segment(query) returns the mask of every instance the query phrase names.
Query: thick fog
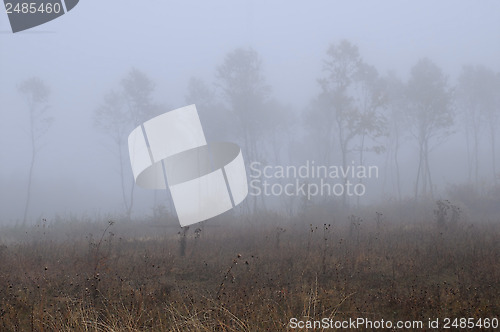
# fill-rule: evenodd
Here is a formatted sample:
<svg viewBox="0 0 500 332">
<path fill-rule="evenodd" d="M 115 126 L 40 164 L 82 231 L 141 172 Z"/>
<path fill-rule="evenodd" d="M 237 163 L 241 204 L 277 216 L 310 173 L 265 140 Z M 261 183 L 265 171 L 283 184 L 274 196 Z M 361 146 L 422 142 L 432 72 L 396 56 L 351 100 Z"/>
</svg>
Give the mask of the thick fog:
<svg viewBox="0 0 500 332">
<path fill-rule="evenodd" d="M 454 199 L 473 208 L 477 197 L 500 197 L 500 135 L 494 135 L 500 127 L 500 3 L 496 1 L 377 1 L 370 2 L 296 1 L 82 1 L 72 11 L 51 22 L 23 32 L 12 34 L 6 12 L 0 14 L 0 223 L 23 222 L 28 190 L 31 194 L 26 217 L 30 223 L 42 218 L 85 216 L 89 218 L 127 214 L 121 184 L 121 164 L 127 205 L 133 180 L 126 144 L 130 131 L 152 116 L 195 103 L 208 140 L 236 142 L 242 148 L 249 179 L 265 166 L 277 184 L 296 179 L 278 179 L 279 167 L 307 165 L 334 166 L 348 165 L 377 166 L 379 176 L 363 180 L 367 191 L 359 197 L 314 196 L 308 204 L 338 202 L 338 206 L 354 206 L 415 199 Z M 130 215 L 134 220 L 152 215 L 155 205 L 173 209 L 168 191 L 153 191 L 135 187 Z M 307 197 L 249 195 L 241 210 L 263 207 L 285 213 L 298 213 Z M 136 113 L 121 121 L 105 112 L 115 107 L 127 109 L 133 101 Z M 35 160 L 28 189 L 33 152 L 29 111 L 31 106 L 35 111 Z M 34 87 L 47 86 L 50 92 L 46 100 L 29 100 Z M 343 61 L 356 65 L 353 74 L 339 73 Z M 145 100 L 137 101 L 131 93 L 143 91 Z M 116 142 L 122 139 L 122 165 Z M 246 101 L 236 100 L 237 93 L 245 94 Z M 301 182 L 315 183 L 311 176 Z M 340 108 L 346 112 L 339 121 Z M 469 189 L 468 197 L 458 197 Z"/>
</svg>

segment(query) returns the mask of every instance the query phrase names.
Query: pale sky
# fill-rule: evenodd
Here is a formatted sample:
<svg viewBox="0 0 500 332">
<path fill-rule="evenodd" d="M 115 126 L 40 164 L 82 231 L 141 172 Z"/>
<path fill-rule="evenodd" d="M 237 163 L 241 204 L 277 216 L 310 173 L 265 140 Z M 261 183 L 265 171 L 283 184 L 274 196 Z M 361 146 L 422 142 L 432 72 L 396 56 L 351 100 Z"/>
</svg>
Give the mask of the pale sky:
<svg viewBox="0 0 500 332">
<path fill-rule="evenodd" d="M 82 0 L 72 11 L 55 20 L 24 32 L 11 34 L 6 12 L 0 12 L 0 183 L 0 217 L 16 218 L 18 211 L 10 210 L 23 202 L 25 177 L 27 173 L 29 144 L 26 123 L 26 108 L 15 87 L 30 76 L 39 76 L 52 88 L 51 109 L 56 121 L 45 139 L 45 146 L 40 155 L 37 179 L 37 194 L 43 193 L 43 186 L 49 184 L 60 191 L 44 201 L 48 211 L 67 209 L 97 210 L 120 209 L 120 200 L 104 181 L 110 174 L 115 177 L 112 158 L 102 143 L 105 137 L 96 133 L 92 126 L 91 116 L 107 91 L 114 88 L 131 67 L 136 67 L 150 76 L 157 84 L 156 99 L 175 108 L 183 106 L 187 82 L 191 76 L 201 77 L 209 83 L 214 81 L 215 67 L 223 62 L 225 54 L 238 47 L 252 47 L 262 56 L 265 74 L 276 99 L 301 111 L 318 91 L 316 80 L 321 74 L 321 63 L 329 44 L 345 38 L 358 46 L 365 61 L 375 66 L 382 74 L 392 69 L 405 79 L 412 65 L 421 57 L 430 57 L 453 79 L 464 64 L 482 64 L 500 72 L 500 1 L 228 1 L 144 1 L 116 0 L 96 1 Z M 102 205 L 103 197 L 109 198 L 112 203 Z M 86 204 L 78 200 L 81 195 L 86 195 Z"/>
</svg>

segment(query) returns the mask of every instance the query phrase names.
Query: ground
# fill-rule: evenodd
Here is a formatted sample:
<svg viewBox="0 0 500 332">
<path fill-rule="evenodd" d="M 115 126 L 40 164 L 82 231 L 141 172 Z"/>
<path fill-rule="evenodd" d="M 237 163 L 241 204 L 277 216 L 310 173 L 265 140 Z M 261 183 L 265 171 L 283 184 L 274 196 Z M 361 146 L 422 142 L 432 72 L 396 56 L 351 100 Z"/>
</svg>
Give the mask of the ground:
<svg viewBox="0 0 500 332">
<path fill-rule="evenodd" d="M 352 217 L 347 220 L 326 223 L 303 216 L 299 218 L 281 218 L 271 215 L 260 215 L 258 222 L 236 217 L 233 223 L 225 224 L 229 219 L 216 223 L 192 226 L 183 241 L 180 229 L 122 222 L 41 222 L 34 226 L 4 226 L 1 232 L 0 263 L 0 331 L 278 331 L 291 330 L 291 320 L 312 321 L 330 317 L 334 321 L 362 318 L 373 320 L 420 320 L 426 323 L 431 319 L 458 318 L 500 318 L 500 224 L 463 222 L 452 225 L 437 225 L 434 220 L 405 223 L 396 221 L 372 222 Z"/>
</svg>

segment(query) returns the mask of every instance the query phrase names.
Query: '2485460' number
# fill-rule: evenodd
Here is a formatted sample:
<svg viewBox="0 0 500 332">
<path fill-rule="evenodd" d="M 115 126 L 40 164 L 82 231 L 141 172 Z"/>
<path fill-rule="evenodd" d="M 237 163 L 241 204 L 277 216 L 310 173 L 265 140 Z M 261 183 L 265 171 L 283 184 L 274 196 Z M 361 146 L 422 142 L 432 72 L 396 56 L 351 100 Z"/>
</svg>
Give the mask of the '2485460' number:
<svg viewBox="0 0 500 332">
<path fill-rule="evenodd" d="M 5 3 L 5 6 L 7 14 L 18 13 L 26 14 L 43 13 L 51 14 L 52 13 L 60 13 L 61 9 L 61 5 L 58 3 L 42 3 L 38 5 L 37 3 L 30 3 L 27 2 L 23 3 L 18 3 L 14 5 L 11 3 Z"/>
</svg>

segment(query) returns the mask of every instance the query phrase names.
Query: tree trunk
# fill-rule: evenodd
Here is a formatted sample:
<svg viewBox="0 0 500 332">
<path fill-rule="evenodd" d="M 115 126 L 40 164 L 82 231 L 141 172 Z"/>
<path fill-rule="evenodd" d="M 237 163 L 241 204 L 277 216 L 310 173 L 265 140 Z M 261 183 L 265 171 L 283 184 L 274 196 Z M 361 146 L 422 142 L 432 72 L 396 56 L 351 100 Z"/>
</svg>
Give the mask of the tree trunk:
<svg viewBox="0 0 500 332">
<path fill-rule="evenodd" d="M 423 145 L 420 141 L 419 148 L 419 162 L 417 170 L 417 174 L 415 186 L 415 201 L 417 201 L 418 197 L 419 189 L 418 191 L 419 185 L 420 177 L 422 170 L 423 149 Z"/>
<path fill-rule="evenodd" d="M 360 166 L 363 166 L 364 163 L 363 156 L 365 141 L 365 134 L 363 134 L 361 138 L 360 155 Z M 360 203 L 360 196 L 358 196 L 356 197 L 357 201 L 357 206 L 359 209 Z M 361 184 L 362 184 L 362 180 L 361 176 L 358 180 L 358 183 Z"/>
<path fill-rule="evenodd" d="M 396 136 L 395 140 L 396 140 L 395 146 L 394 157 L 394 161 L 396 169 L 396 179 L 399 202 L 400 201 L 402 200 L 401 188 L 400 177 L 400 170 L 398 157 L 399 149 L 399 134 L 400 133 L 396 132 Z"/>
<path fill-rule="evenodd" d="M 21 225 L 25 226 L 27 221 L 27 217 L 29 209 L 31 194 L 32 181 L 32 177 L 35 161 L 35 154 L 34 149 L 32 155 L 28 179 L 27 196 L 25 206 L 23 220 L 23 224 Z"/>
<path fill-rule="evenodd" d="M 479 171 L 478 173 L 479 165 L 479 160 L 478 151 L 479 147 L 478 130 L 476 122 L 474 122 L 474 134 L 474 162 L 474 173 L 475 185 L 477 189 L 477 187 L 479 183 Z"/>
<path fill-rule="evenodd" d="M 493 177 L 493 181 L 495 185 L 497 184 L 497 180 L 496 163 L 496 145 L 495 128 L 494 121 L 490 121 L 490 126 L 491 144 L 492 164 Z"/>
<path fill-rule="evenodd" d="M 431 199 L 433 199 L 433 186 L 430 169 L 429 162 L 429 157 L 428 140 L 426 140 L 425 143 L 425 162 L 426 172 L 426 176 L 428 180 Z"/>
<path fill-rule="evenodd" d="M 135 181 L 133 181 L 130 196 L 130 203 L 127 197 L 125 185 L 125 174 L 123 164 L 124 163 L 123 158 L 123 150 L 122 152 L 123 147 L 122 144 L 121 139 L 118 139 L 117 142 L 119 152 L 120 172 L 121 185 L 122 193 L 122 197 L 125 209 L 125 214 L 128 221 L 130 221 L 131 217 L 132 210 L 133 204 L 133 196 L 135 185 Z"/>
<path fill-rule="evenodd" d="M 342 163 L 343 171 L 345 172 L 347 167 L 347 163 L 346 158 L 347 158 L 346 143 L 342 144 Z M 344 185 L 342 199 L 343 206 L 346 207 L 347 205 L 347 195 L 346 191 L 347 185 L 347 177 L 343 177 L 345 178 L 343 179 Z"/>
<path fill-rule="evenodd" d="M 29 208 L 31 197 L 32 178 L 35 161 L 36 153 L 34 126 L 34 108 L 33 104 L 30 108 L 30 135 L 32 151 L 30 167 L 28 179 L 27 195 L 24 212 L 23 219 L 23 226 L 26 225 Z"/>
<path fill-rule="evenodd" d="M 471 150 L 470 145 L 470 138 L 469 127 L 467 118 L 466 116 L 465 131 L 466 144 L 467 154 L 467 158 L 468 164 L 467 162 L 468 170 L 468 181 L 471 182 L 472 180 L 472 169 L 473 159 Z"/>
</svg>

